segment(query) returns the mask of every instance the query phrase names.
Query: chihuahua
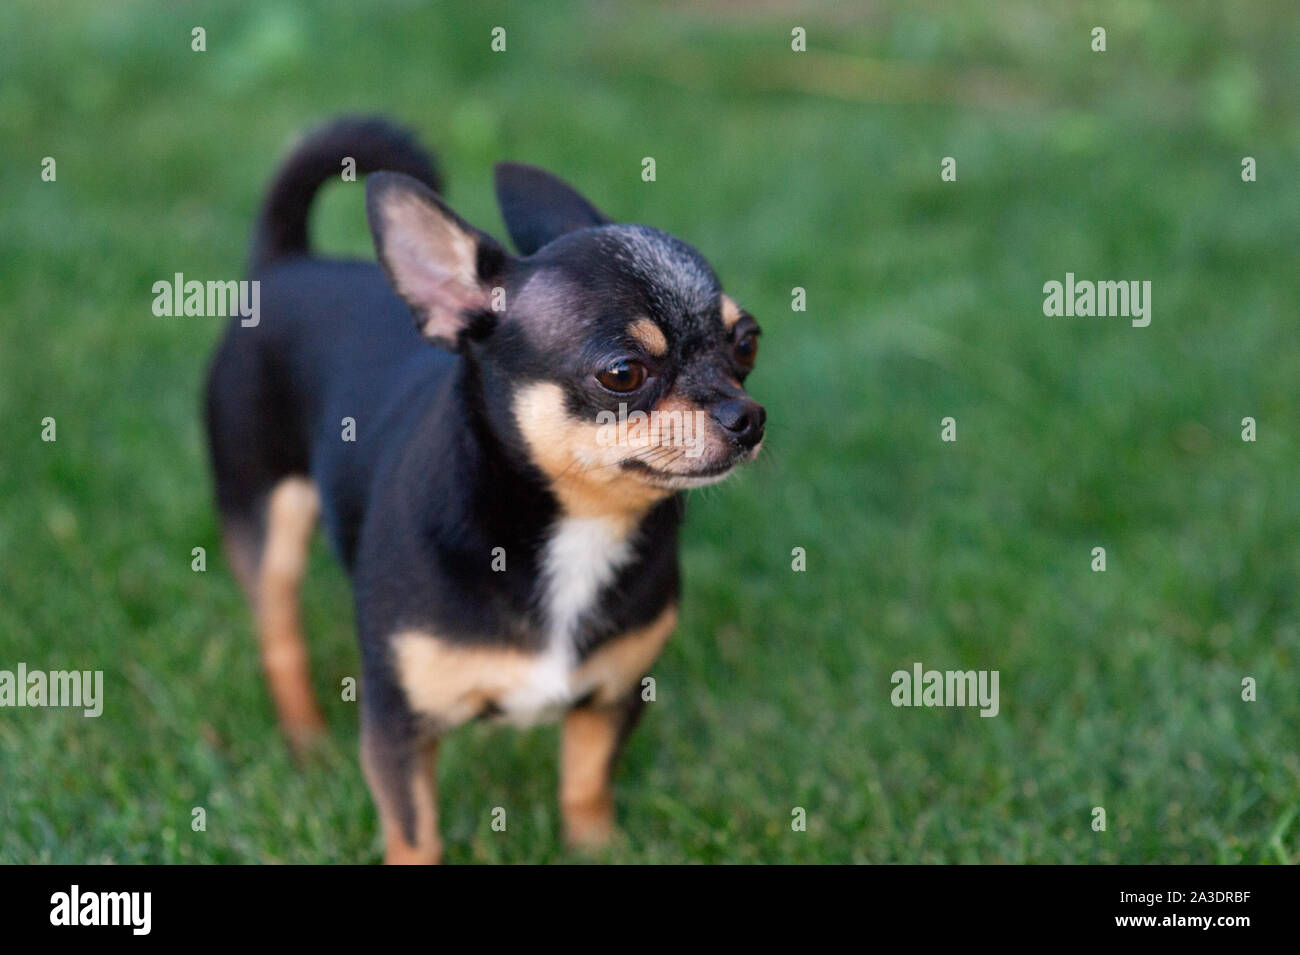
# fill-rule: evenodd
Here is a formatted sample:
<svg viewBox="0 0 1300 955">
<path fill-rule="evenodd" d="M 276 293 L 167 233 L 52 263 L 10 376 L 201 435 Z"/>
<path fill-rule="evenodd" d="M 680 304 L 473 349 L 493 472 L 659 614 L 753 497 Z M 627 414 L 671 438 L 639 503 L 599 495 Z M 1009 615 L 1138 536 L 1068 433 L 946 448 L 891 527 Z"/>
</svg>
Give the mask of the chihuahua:
<svg viewBox="0 0 1300 955">
<path fill-rule="evenodd" d="M 381 819 L 387 863 L 439 862 L 435 761 L 440 737 L 469 720 L 562 721 L 560 801 L 566 838 L 575 847 L 600 846 L 613 834 L 611 769 L 643 706 L 641 683 L 675 626 L 679 593 L 678 538 L 685 490 L 718 482 L 760 451 L 766 412 L 743 388 L 756 359 L 759 326 L 721 288 L 711 267 L 691 245 L 650 227 L 614 223 L 564 182 L 532 166 L 505 162 L 494 167 L 497 201 L 518 256 L 456 215 L 443 199 L 436 165 L 409 134 L 379 119 L 341 119 L 305 138 L 270 185 L 255 233 L 250 273 L 261 287 L 261 321 L 249 328 L 233 319 L 211 365 L 205 404 L 217 503 L 230 562 L 253 608 L 263 664 L 283 731 L 298 751 L 322 731 L 300 624 L 299 592 L 317 519 L 351 578 L 361 657 L 361 762 Z M 314 193 L 350 160 L 366 178 L 366 210 L 380 265 L 317 258 L 309 250 L 307 219 Z M 611 418 L 636 416 L 635 426 L 612 428 Z"/>
</svg>

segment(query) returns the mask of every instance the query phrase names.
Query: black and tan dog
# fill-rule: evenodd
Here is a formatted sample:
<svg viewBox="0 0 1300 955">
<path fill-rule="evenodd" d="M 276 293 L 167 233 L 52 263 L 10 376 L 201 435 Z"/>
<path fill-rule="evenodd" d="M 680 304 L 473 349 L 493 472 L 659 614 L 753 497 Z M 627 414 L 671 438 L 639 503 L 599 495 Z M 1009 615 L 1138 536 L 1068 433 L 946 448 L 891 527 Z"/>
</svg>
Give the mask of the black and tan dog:
<svg viewBox="0 0 1300 955">
<path fill-rule="evenodd" d="M 759 452 L 766 413 L 742 388 L 757 353 L 758 324 L 724 294 L 706 260 L 684 242 L 646 226 L 614 224 L 563 182 L 536 168 L 504 163 L 495 170 L 499 203 L 519 258 L 457 216 L 441 199 L 434 164 L 405 133 L 378 119 L 348 119 L 323 128 L 297 147 L 271 185 L 256 233 L 251 277 L 261 283 L 261 318 L 252 328 L 233 321 L 214 359 L 207 391 L 207 415 L 218 504 L 232 564 L 254 607 L 264 663 L 283 729 L 299 745 L 323 727 L 312 693 L 297 600 L 310 540 L 318 516 L 352 579 L 362 659 L 362 763 L 381 816 L 389 862 L 438 862 L 434 763 L 438 739 L 456 725 L 482 717 L 523 724 L 563 719 L 561 803 L 568 840 L 579 845 L 601 844 L 613 829 L 610 769 L 642 706 L 640 683 L 674 627 L 679 589 L 678 540 L 682 491 L 717 481 Z M 348 156 L 366 173 L 367 210 L 381 266 L 312 257 L 307 237 L 308 208 L 318 187 L 341 171 Z"/>
</svg>

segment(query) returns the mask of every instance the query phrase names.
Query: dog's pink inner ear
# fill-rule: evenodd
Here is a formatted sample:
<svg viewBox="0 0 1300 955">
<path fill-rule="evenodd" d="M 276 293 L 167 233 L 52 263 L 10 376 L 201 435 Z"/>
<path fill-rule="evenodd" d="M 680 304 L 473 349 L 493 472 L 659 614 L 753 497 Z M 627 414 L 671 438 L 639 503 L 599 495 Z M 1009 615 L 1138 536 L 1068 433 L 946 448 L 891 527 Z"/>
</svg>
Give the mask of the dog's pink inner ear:
<svg viewBox="0 0 1300 955">
<path fill-rule="evenodd" d="M 442 344 L 453 345 L 466 323 L 467 314 L 488 307 L 488 293 L 477 273 L 478 244 L 476 239 L 443 211 L 420 196 L 403 190 L 391 189 L 379 201 L 379 254 L 399 296 L 410 305 L 424 336 Z"/>
</svg>

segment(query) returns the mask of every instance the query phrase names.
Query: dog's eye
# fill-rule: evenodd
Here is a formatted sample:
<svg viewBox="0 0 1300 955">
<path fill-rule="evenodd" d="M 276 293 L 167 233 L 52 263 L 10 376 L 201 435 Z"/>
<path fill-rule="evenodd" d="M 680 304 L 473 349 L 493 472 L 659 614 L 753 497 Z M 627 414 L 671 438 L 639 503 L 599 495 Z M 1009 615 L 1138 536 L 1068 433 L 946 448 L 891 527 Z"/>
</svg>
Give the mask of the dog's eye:
<svg viewBox="0 0 1300 955">
<path fill-rule="evenodd" d="M 627 393 L 636 390 L 645 382 L 647 375 L 646 367 L 639 362 L 628 360 L 619 360 L 595 376 L 602 386 L 614 392 L 621 393 Z"/>
<path fill-rule="evenodd" d="M 758 333 L 754 331 L 749 331 L 736 343 L 734 351 L 735 359 L 742 369 L 748 371 L 754 367 L 758 351 Z"/>
</svg>

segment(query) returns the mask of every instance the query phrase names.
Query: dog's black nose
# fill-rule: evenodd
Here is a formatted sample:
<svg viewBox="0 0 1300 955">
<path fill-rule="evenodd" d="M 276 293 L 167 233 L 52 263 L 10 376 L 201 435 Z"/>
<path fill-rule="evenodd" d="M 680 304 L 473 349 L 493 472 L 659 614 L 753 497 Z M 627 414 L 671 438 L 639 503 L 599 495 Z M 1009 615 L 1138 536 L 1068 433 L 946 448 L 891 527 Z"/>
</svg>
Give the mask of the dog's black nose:
<svg viewBox="0 0 1300 955">
<path fill-rule="evenodd" d="M 733 439 L 746 448 L 753 448 L 763 438 L 766 413 L 762 405 L 748 398 L 727 400 L 715 406 L 712 410 L 713 417 L 729 434 Z"/>
</svg>

